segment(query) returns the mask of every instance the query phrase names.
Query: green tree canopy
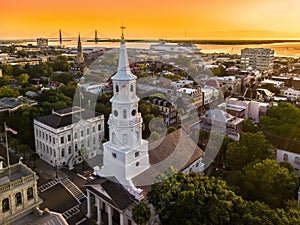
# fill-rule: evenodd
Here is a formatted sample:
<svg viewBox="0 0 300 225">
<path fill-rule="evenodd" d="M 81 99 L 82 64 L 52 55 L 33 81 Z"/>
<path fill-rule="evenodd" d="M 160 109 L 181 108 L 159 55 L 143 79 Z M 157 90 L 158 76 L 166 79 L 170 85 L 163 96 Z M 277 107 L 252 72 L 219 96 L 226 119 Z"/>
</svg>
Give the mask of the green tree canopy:
<svg viewBox="0 0 300 225">
<path fill-rule="evenodd" d="M 225 182 L 218 178 L 204 176 L 195 172 L 189 174 L 177 173 L 163 181 L 164 182 L 153 184 L 151 190 L 148 194 L 149 202 L 153 204 L 158 213 L 163 224 L 170 224 L 174 225 L 179 224 L 185 224 L 189 225 L 200 224 L 235 224 L 230 222 L 238 218 L 245 203 L 242 198 L 234 194 L 227 186 Z"/>
<path fill-rule="evenodd" d="M 29 78 L 30 78 L 28 74 L 24 73 L 22 74 L 21 74 L 18 76 L 16 78 L 17 83 L 22 86 L 22 87 L 28 83 Z"/>
<path fill-rule="evenodd" d="M 253 225 L 291 225 L 300 224 L 300 211 L 294 206 L 290 206 L 285 209 L 273 209 L 267 204 L 257 201 L 253 202 L 244 200 L 230 189 L 223 180 L 219 178 L 204 176 L 198 173 L 193 172 L 189 174 L 179 173 L 165 175 L 163 174 L 159 176 L 164 179 L 152 186 L 151 190 L 148 194 L 148 200 L 155 208 L 161 220 L 162 224 L 167 225 L 193 225 L 197 224 L 202 225 Z"/>
<path fill-rule="evenodd" d="M 267 159 L 261 162 L 248 164 L 241 172 L 241 178 L 237 184 L 240 188 L 240 191 L 244 199 L 251 200 L 257 200 L 262 201 L 268 204 L 273 208 L 283 207 L 285 205 L 285 201 L 292 199 L 296 196 L 299 187 L 299 183 L 298 178 L 295 173 L 284 166 L 281 166 L 274 161 L 275 160 Z"/>
<path fill-rule="evenodd" d="M 256 160 L 263 160 L 272 155 L 272 151 L 273 147 L 266 139 L 266 138 L 262 132 L 253 133 L 247 132 L 245 133 L 241 133 L 241 136 L 239 142 L 233 142 L 229 143 L 227 147 L 226 158 L 226 162 L 229 167 L 233 170 L 240 170 L 246 165 Z"/>
<path fill-rule="evenodd" d="M 6 86 L 2 86 L 4 87 L 0 87 L 0 98 L 7 97 L 18 97 L 20 94 L 18 90 L 10 88 Z"/>
<path fill-rule="evenodd" d="M 139 225 L 145 225 L 148 221 L 150 219 L 151 213 L 150 209 L 148 205 L 145 201 L 141 201 L 134 205 L 134 206 L 132 210 L 132 216 L 134 221 Z"/>
</svg>

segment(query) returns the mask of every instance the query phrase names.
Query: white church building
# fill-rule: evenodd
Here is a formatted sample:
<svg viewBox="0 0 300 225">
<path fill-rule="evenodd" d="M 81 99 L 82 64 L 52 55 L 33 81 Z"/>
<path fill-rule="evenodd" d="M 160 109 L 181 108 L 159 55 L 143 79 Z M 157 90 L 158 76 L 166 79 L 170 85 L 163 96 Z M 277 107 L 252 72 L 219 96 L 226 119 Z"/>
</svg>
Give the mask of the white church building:
<svg viewBox="0 0 300 225">
<path fill-rule="evenodd" d="M 103 165 L 94 167 L 94 175 L 97 177 L 85 185 L 87 193 L 87 217 L 95 221 L 100 225 L 104 221 L 109 225 L 115 224 L 126 225 L 134 225 L 132 218 L 131 209 L 136 202 L 144 198 L 145 193 L 149 188 L 158 174 L 165 171 L 171 166 L 180 171 L 189 172 L 193 170 L 203 173 L 204 169 L 204 165 L 202 162 L 203 151 L 186 135 L 182 129 L 176 131 L 154 142 L 150 143 L 146 140 L 142 139 L 142 126 L 143 120 L 138 110 L 138 105 L 139 99 L 136 94 L 136 81 L 137 77 L 131 73 L 123 33 L 122 35 L 117 72 L 112 78 L 113 84 L 113 95 L 110 101 L 112 104 L 112 112 L 108 120 L 109 130 L 109 141 L 103 144 Z"/>
</svg>

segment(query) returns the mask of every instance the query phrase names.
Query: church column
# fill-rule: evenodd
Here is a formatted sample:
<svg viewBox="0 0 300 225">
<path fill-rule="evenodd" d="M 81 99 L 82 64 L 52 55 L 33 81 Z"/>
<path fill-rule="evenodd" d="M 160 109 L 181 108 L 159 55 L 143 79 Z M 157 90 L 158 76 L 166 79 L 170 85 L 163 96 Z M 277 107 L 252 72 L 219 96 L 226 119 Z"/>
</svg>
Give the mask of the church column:
<svg viewBox="0 0 300 225">
<path fill-rule="evenodd" d="M 120 212 L 120 225 L 125 225 L 124 217 L 124 213 L 122 212 Z"/>
<path fill-rule="evenodd" d="M 91 192 L 87 191 L 87 215 L 86 215 L 89 219 L 91 216 L 91 202 L 90 197 L 91 199 L 90 193 Z"/>
<path fill-rule="evenodd" d="M 107 203 L 108 211 L 108 225 L 112 225 L 113 224 L 112 221 L 112 207 L 108 204 Z"/>
<path fill-rule="evenodd" d="M 97 224 L 100 225 L 102 220 L 101 215 L 101 210 L 100 199 L 96 197 L 96 201 L 97 211 Z"/>
</svg>

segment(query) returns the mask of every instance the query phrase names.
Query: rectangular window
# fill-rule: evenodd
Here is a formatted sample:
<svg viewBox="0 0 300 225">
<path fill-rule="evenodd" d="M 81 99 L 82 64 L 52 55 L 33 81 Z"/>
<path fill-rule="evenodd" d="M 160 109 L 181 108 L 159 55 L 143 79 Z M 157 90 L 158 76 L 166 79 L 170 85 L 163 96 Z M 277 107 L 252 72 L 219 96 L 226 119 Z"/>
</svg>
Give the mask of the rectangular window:
<svg viewBox="0 0 300 225">
<path fill-rule="evenodd" d="M 116 153 L 112 153 L 113 158 L 116 158 Z"/>
<path fill-rule="evenodd" d="M 64 144 L 64 137 L 61 137 L 61 144 Z"/>
<path fill-rule="evenodd" d="M 29 200 L 33 199 L 33 187 L 29 187 L 27 190 L 27 200 Z"/>
<path fill-rule="evenodd" d="M 89 135 L 89 129 L 88 127 L 86 131 L 87 135 Z"/>
<path fill-rule="evenodd" d="M 49 142 L 51 143 L 52 142 L 52 138 L 49 134 Z"/>
<path fill-rule="evenodd" d="M 84 135 L 84 133 L 82 129 L 81 131 L 81 137 L 85 136 Z"/>
<path fill-rule="evenodd" d="M 74 139 L 77 139 L 77 132 L 75 132 L 74 135 Z"/>
<path fill-rule="evenodd" d="M 68 146 L 68 154 L 71 154 L 71 146 Z"/>
<path fill-rule="evenodd" d="M 55 144 L 55 138 L 53 138 L 53 144 Z"/>
<path fill-rule="evenodd" d="M 68 142 L 72 141 L 71 140 L 71 135 L 70 134 L 66 137 L 68 138 Z"/>
<path fill-rule="evenodd" d="M 94 137 L 93 137 L 93 144 L 94 146 L 96 142 L 96 138 Z"/>
<path fill-rule="evenodd" d="M 98 131 L 101 131 L 101 124 L 99 124 L 98 127 Z"/>
<path fill-rule="evenodd" d="M 139 156 L 139 152 L 135 152 L 135 157 L 138 157 Z"/>
<path fill-rule="evenodd" d="M 61 157 L 64 157 L 65 156 L 65 152 L 64 147 L 61 151 Z"/>
<path fill-rule="evenodd" d="M 93 128 L 93 133 L 95 133 L 95 126 L 93 126 L 93 127 L 92 130 Z"/>
</svg>

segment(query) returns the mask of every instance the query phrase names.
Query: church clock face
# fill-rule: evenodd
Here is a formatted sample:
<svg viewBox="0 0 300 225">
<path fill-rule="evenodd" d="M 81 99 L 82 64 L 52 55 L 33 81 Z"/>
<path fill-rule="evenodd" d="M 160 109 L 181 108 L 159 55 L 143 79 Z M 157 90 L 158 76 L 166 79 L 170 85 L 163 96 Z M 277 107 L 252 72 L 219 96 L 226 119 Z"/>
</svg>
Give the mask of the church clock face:
<svg viewBox="0 0 300 225">
<path fill-rule="evenodd" d="M 133 109 L 131 113 L 132 116 L 135 116 L 137 112 L 136 109 Z"/>
<path fill-rule="evenodd" d="M 117 110 L 113 110 L 115 111 L 113 112 L 115 117 L 118 117 L 118 111 Z"/>
</svg>

